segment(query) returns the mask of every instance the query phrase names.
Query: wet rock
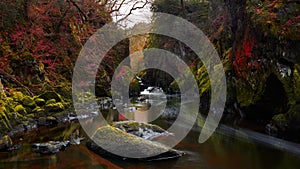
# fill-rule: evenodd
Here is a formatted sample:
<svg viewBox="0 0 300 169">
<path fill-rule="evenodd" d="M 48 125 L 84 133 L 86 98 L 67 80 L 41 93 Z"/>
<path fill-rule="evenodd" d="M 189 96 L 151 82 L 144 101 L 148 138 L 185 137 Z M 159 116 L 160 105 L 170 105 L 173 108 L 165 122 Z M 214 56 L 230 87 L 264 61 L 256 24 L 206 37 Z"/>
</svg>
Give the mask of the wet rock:
<svg viewBox="0 0 300 169">
<path fill-rule="evenodd" d="M 49 116 L 47 116 L 46 120 L 47 124 L 52 125 L 53 124 L 57 124 L 58 122 L 58 121 L 55 117 Z"/>
<path fill-rule="evenodd" d="M 70 135 L 69 140 L 71 145 L 79 145 L 82 140 L 84 140 L 84 138 L 82 137 L 80 137 L 78 128 L 75 132 Z"/>
<path fill-rule="evenodd" d="M 2 127 L 3 125 L 4 129 L 5 129 L 7 130 L 11 128 L 11 125 L 9 120 L 7 116 L 7 109 L 3 106 L 4 107 L 0 107 L 0 123 Z"/>
<path fill-rule="evenodd" d="M 92 138 L 93 141 L 87 141 L 87 147 L 95 152 L 100 155 L 103 155 L 120 158 L 125 160 L 128 159 L 151 161 L 154 160 L 160 160 L 180 157 L 184 155 L 184 153 L 170 148 L 166 146 L 156 142 L 150 141 L 134 135 L 125 132 L 117 128 L 110 126 L 105 126 L 99 128 L 95 133 Z M 110 152 L 118 152 L 118 154 L 124 154 L 124 156 L 116 155 Z M 99 142 L 99 145 L 95 144 Z"/>
<path fill-rule="evenodd" d="M 282 132 L 286 131 L 286 130 L 288 126 L 288 119 L 285 114 L 277 114 L 279 115 L 275 115 L 272 119 L 273 124 Z"/>
<path fill-rule="evenodd" d="M 39 126 L 43 126 L 47 125 L 47 121 L 46 117 L 39 117 L 38 120 L 38 124 Z"/>
<path fill-rule="evenodd" d="M 31 146 L 34 148 L 34 149 L 36 153 L 45 154 L 54 154 L 59 152 L 60 151 L 65 150 L 66 147 L 69 146 L 69 141 L 60 142 L 58 141 L 48 141 L 50 142 L 42 143 L 36 143 Z"/>
<path fill-rule="evenodd" d="M 265 132 L 269 135 L 272 136 L 276 136 L 274 137 L 278 136 L 278 130 L 276 126 L 274 124 L 270 123 L 271 124 L 267 124 L 265 128 Z"/>
<path fill-rule="evenodd" d="M 8 135 L 3 136 L 0 140 L 0 151 L 5 151 L 10 149 L 13 145 L 13 143 L 11 139 Z"/>
<path fill-rule="evenodd" d="M 156 137 L 165 136 L 173 136 L 173 134 L 166 131 L 160 127 L 159 126 L 146 123 L 142 123 L 134 121 L 123 121 L 121 122 L 115 122 L 111 125 L 114 127 L 121 129 L 121 130 L 139 137 L 141 137 L 147 140 L 152 140 L 156 138 Z"/>
</svg>

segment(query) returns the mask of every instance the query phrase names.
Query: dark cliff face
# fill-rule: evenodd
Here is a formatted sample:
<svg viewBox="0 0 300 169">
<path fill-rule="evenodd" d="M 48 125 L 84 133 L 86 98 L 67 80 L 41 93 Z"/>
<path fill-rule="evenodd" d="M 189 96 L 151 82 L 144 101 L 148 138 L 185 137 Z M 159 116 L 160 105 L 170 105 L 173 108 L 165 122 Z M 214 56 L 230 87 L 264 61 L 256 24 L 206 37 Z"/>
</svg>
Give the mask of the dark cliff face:
<svg viewBox="0 0 300 169">
<path fill-rule="evenodd" d="M 185 2 L 183 11 L 169 9 L 177 6 L 166 6 L 166 1 L 156 1 L 154 11 L 165 12 L 177 15 L 187 19 L 204 31 L 214 45 L 220 56 L 227 76 L 228 96 L 225 112 L 225 116 L 229 115 L 233 113 L 235 117 L 245 119 L 262 126 L 262 127 L 270 123 L 280 129 L 278 117 L 284 117 L 288 126 L 284 130 L 295 129 L 296 125 L 296 121 L 300 121 L 298 117 L 299 111 L 297 104 L 300 97 L 298 90 L 300 87 L 298 70 L 300 49 L 299 26 L 299 3 L 292 1 L 273 1 L 221 0 L 212 0 L 208 2 Z M 203 85 L 206 77 L 204 66 L 200 63 L 198 64 L 190 64 L 194 74 L 199 80 L 199 87 L 204 92 L 200 94 L 207 99 L 202 99 L 202 105 L 209 105 L 209 85 Z M 188 50 L 182 58 L 188 59 L 194 58 L 194 54 Z M 170 48 L 180 49 L 180 45 L 177 43 Z M 179 55 L 182 54 L 174 49 L 167 49 Z M 168 39 L 162 37 L 159 42 L 168 42 Z"/>
</svg>

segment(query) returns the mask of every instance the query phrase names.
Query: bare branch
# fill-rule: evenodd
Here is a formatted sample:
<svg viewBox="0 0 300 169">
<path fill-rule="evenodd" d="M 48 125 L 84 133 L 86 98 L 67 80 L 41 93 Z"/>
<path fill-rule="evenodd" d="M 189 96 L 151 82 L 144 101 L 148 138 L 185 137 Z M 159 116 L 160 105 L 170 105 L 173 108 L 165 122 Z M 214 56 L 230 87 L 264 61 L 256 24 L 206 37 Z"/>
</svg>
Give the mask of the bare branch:
<svg viewBox="0 0 300 169">
<path fill-rule="evenodd" d="M 128 13 L 122 18 L 117 21 L 117 23 L 118 23 L 125 20 L 126 19 L 131 15 L 133 11 L 140 9 L 143 9 L 146 5 L 150 3 L 150 1 L 148 0 L 146 0 L 143 4 L 142 6 L 136 6 L 139 4 L 144 1 L 139 1 L 135 2 L 131 9 L 130 9 L 129 13 Z"/>
<path fill-rule="evenodd" d="M 75 6 L 83 17 L 83 21 L 86 21 L 88 18 L 86 14 L 84 12 L 77 4 L 77 3 L 72 0 L 67 0 L 70 2 Z"/>
<path fill-rule="evenodd" d="M 117 1 L 118 0 L 114 1 L 113 5 L 112 5 L 110 10 L 109 13 L 111 13 L 119 11 L 125 2 L 127 0 L 122 0 L 122 1 L 118 7 L 117 9 L 113 9 L 113 7 L 115 7 Z"/>
</svg>

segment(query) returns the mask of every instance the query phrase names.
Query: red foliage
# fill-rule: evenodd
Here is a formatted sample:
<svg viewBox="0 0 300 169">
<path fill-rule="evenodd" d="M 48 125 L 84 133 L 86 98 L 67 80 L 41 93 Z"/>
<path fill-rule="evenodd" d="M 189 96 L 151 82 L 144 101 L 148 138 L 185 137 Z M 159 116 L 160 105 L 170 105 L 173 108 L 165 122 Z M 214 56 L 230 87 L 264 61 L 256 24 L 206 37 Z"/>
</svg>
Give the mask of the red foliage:
<svg viewBox="0 0 300 169">
<path fill-rule="evenodd" d="M 257 60 L 258 59 L 254 56 L 252 51 L 255 43 L 254 39 L 250 34 L 248 29 L 247 28 L 246 33 L 243 42 L 240 44 L 238 44 L 235 50 L 235 56 L 231 55 L 233 54 L 231 52 L 230 59 L 230 60 L 238 76 L 242 76 L 248 71 L 255 69 L 257 70 L 259 67 Z"/>
</svg>

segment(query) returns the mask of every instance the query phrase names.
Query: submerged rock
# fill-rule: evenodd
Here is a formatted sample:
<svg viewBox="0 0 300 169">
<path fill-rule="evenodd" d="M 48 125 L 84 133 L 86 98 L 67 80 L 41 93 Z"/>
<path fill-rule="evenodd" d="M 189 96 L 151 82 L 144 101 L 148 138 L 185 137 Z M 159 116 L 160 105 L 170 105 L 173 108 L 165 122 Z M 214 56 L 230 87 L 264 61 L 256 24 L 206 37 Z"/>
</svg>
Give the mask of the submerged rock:
<svg viewBox="0 0 300 169">
<path fill-rule="evenodd" d="M 34 148 L 35 152 L 42 154 L 53 154 L 57 153 L 62 150 L 64 150 L 68 145 L 69 147 L 69 141 L 60 142 L 58 141 L 48 141 L 50 142 L 42 143 L 36 143 L 31 146 Z"/>
<path fill-rule="evenodd" d="M 183 152 L 172 149 L 171 148 L 157 142 L 151 141 L 145 139 L 132 134 L 130 134 L 118 128 L 111 126 L 105 126 L 99 128 L 95 133 L 92 138 L 93 141 L 87 141 L 87 147 L 95 152 L 100 155 L 103 155 L 120 158 L 125 160 L 127 159 L 131 159 L 149 161 L 176 158 L 183 156 L 184 154 Z M 139 125 L 147 125 L 143 123 Z"/>
</svg>

